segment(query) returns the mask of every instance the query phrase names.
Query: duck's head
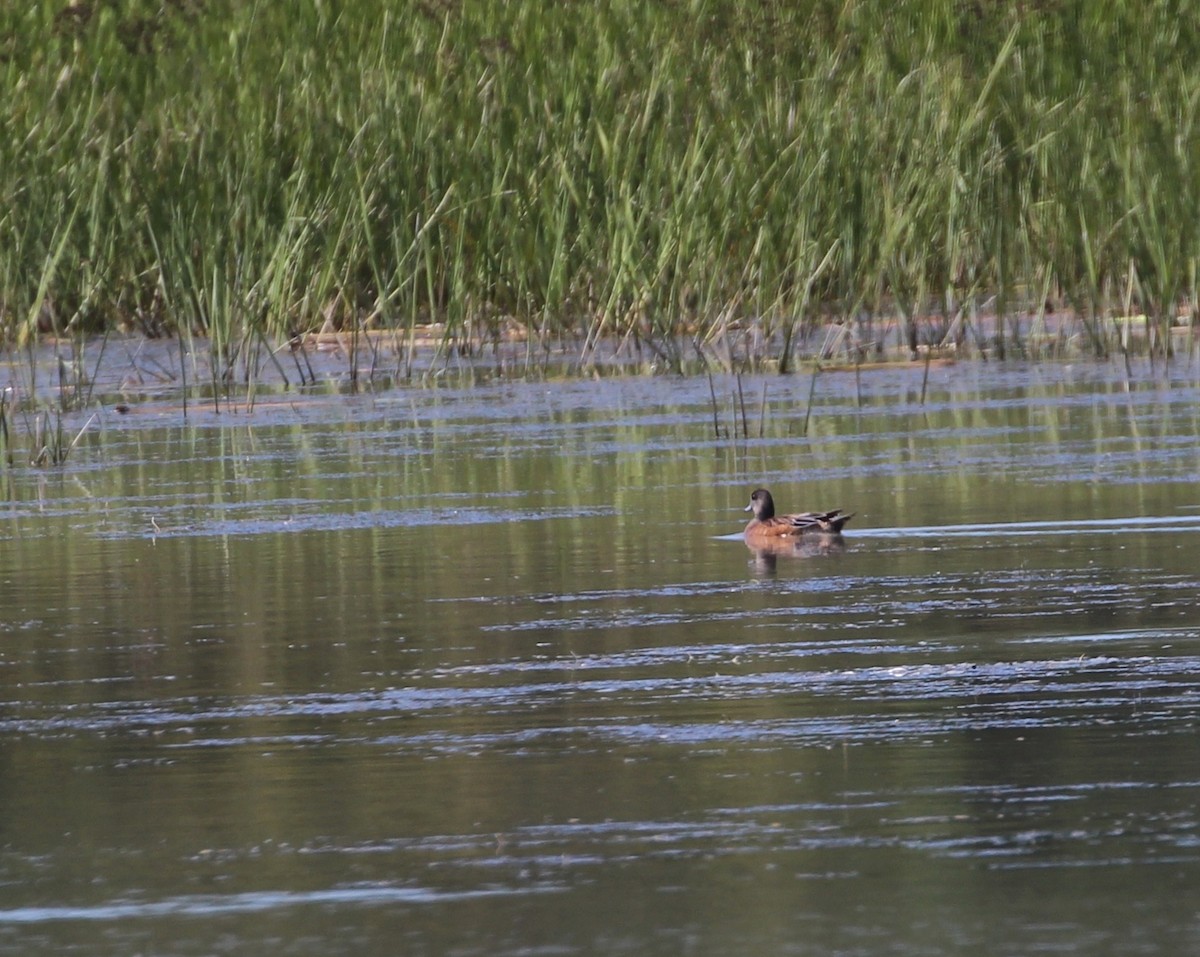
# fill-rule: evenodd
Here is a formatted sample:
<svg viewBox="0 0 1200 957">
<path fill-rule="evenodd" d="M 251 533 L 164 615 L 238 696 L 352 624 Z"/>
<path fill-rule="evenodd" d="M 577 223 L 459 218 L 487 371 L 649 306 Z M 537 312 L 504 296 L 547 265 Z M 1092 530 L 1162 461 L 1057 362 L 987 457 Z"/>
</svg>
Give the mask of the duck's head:
<svg viewBox="0 0 1200 957">
<path fill-rule="evenodd" d="M 749 505 L 744 510 L 753 512 L 756 520 L 763 521 L 772 518 L 775 512 L 772 496 L 766 489 L 759 488 L 752 493 Z"/>
</svg>

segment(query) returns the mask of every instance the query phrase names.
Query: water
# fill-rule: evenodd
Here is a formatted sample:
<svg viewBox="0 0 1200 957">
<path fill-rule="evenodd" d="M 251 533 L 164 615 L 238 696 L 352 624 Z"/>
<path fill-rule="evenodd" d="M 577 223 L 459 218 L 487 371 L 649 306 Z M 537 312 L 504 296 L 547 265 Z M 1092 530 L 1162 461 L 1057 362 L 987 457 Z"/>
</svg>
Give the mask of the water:
<svg viewBox="0 0 1200 957">
<path fill-rule="evenodd" d="M 708 380 L 659 377 L 404 388 L 347 396 L 293 394 L 221 412 L 153 397 L 119 416 L 108 402 L 62 469 L 6 469 L 0 536 L 0 954 L 1081 954 L 1194 953 L 1200 945 L 1200 395 L 1193 369 L 1128 384 L 1107 366 L 935 367 L 921 404 L 922 368 L 820 377 L 808 438 L 801 438 L 810 381 L 746 378 L 746 439 L 732 379 L 715 380 L 721 438 L 715 438 Z M 844 548 L 758 556 L 738 536 L 750 490 L 767 485 L 783 509 L 855 509 Z"/>
</svg>

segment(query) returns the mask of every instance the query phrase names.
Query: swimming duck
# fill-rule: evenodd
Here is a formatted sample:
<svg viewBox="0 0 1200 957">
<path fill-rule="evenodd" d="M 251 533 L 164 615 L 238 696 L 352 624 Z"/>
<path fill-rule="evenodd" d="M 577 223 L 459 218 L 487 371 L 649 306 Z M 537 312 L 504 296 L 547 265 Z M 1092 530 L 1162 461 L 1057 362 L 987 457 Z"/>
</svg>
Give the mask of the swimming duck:
<svg viewBox="0 0 1200 957">
<path fill-rule="evenodd" d="M 846 513 L 839 509 L 826 512 L 813 512 L 776 516 L 773 499 L 769 491 L 761 488 L 754 491 L 746 510 L 754 512 L 754 517 L 745 528 L 744 536 L 748 542 L 770 542 L 781 538 L 811 535 L 840 536 L 842 528 L 855 513 Z"/>
</svg>

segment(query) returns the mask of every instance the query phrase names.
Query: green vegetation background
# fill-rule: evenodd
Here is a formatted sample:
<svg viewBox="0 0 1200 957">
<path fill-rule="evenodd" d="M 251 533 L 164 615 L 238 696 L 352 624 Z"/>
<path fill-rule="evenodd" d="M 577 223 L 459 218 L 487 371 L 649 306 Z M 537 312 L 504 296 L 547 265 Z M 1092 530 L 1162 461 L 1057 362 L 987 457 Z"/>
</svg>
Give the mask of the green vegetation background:
<svg viewBox="0 0 1200 957">
<path fill-rule="evenodd" d="M 449 335 L 669 333 L 686 327 L 707 335 L 731 320 L 755 319 L 786 342 L 824 311 L 893 313 L 908 321 L 932 303 L 1010 303 L 1054 293 L 1076 309 L 1099 339 L 1098 318 L 1135 307 L 1167 324 L 1194 300 L 1200 243 L 1200 4 L 1159 2 L 918 0 L 884 3 L 849 0 L 613 0 L 419 1 L 41 0 L 0 9 L 0 340 L 23 342 L 40 331 L 102 330 L 279 336 L 323 325 L 445 323 Z"/>
</svg>

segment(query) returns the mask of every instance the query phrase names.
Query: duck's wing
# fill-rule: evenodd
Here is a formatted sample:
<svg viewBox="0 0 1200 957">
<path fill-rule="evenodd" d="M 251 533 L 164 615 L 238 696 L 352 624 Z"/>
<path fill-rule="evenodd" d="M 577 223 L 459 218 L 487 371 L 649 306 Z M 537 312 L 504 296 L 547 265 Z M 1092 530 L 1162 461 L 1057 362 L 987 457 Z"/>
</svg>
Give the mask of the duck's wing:
<svg viewBox="0 0 1200 957">
<path fill-rule="evenodd" d="M 844 525 L 852 518 L 854 513 L 847 513 L 838 508 L 827 512 L 809 512 L 786 516 L 788 523 L 799 532 L 804 532 L 808 531 L 835 534 L 840 533 Z"/>
</svg>

